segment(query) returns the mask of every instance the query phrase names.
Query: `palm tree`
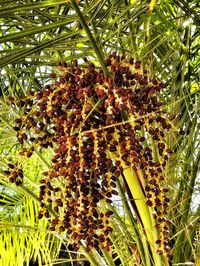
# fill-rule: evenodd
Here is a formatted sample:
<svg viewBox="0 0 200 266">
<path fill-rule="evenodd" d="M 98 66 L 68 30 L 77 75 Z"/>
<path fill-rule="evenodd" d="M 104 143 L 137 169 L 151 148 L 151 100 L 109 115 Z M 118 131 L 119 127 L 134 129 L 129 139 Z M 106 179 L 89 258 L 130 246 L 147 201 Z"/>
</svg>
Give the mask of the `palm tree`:
<svg viewBox="0 0 200 266">
<path fill-rule="evenodd" d="M 199 230 L 200 209 L 198 204 L 199 180 L 199 78 L 199 0 L 186 2 L 182 0 L 164 1 L 105 0 L 65 1 L 1 1 L 0 14 L 1 31 L 0 44 L 1 61 L 0 92 L 0 128 L 1 154 L 0 183 L 0 265 L 114 265 L 198 265 L 200 261 Z M 78 175 L 80 171 L 91 174 L 83 191 L 80 186 L 88 177 Z M 66 124 L 66 121 L 70 121 L 69 132 Z M 75 123 L 78 116 L 80 121 Z M 64 159 L 69 157 L 75 160 Z M 77 161 L 79 166 L 76 171 Z"/>
</svg>

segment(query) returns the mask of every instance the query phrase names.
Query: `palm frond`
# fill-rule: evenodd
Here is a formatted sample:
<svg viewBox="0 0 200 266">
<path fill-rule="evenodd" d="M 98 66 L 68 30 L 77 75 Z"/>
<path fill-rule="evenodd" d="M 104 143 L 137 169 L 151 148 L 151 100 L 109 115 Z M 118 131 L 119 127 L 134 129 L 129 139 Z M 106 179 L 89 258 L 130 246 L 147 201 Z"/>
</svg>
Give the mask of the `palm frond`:
<svg viewBox="0 0 200 266">
<path fill-rule="evenodd" d="M 81 264 L 90 261 L 91 265 L 141 265 L 150 266 L 154 265 L 152 253 L 149 247 L 149 239 L 144 233 L 144 228 L 137 221 L 141 219 L 142 213 L 145 207 L 145 193 L 141 182 L 137 183 L 138 176 L 127 170 L 126 175 L 120 178 L 117 188 L 119 194 L 111 206 L 105 206 L 114 212 L 113 216 L 112 225 L 115 230 L 110 236 L 114 245 L 113 255 L 98 249 L 88 253 L 84 244 L 79 252 L 74 252 L 70 245 L 70 239 L 64 239 L 63 234 L 55 234 L 49 231 L 48 219 L 38 220 L 37 216 L 39 205 L 39 182 L 43 172 L 48 169 L 53 153 L 51 149 L 44 151 L 39 150 L 30 158 L 24 158 L 21 162 L 25 174 L 24 185 L 20 187 L 10 184 L 4 173 L 8 163 L 17 162 L 19 158 L 18 154 L 20 147 L 13 129 L 15 119 L 23 116 L 23 108 L 16 108 L 15 102 L 11 104 L 6 97 L 13 96 L 19 100 L 26 96 L 31 90 L 41 91 L 44 85 L 51 82 L 49 76 L 52 71 L 61 74 L 55 68 L 60 61 L 67 61 L 70 66 L 74 59 L 78 59 L 81 67 L 85 68 L 87 64 L 81 59 L 85 57 L 91 60 L 108 75 L 105 57 L 114 50 L 122 54 L 124 52 L 138 60 L 142 61 L 143 68 L 148 70 L 148 75 L 166 82 L 169 86 L 158 95 L 164 104 L 163 109 L 170 113 L 173 125 L 167 136 L 167 142 L 174 152 L 165 171 L 166 179 L 166 185 L 170 187 L 169 196 L 171 200 L 168 217 L 173 221 L 170 230 L 170 242 L 172 253 L 170 259 L 173 264 L 198 262 L 200 254 L 199 250 L 199 208 L 195 208 L 194 195 L 199 193 L 199 149 L 200 145 L 199 132 L 199 94 L 200 90 L 199 69 L 200 60 L 199 53 L 200 48 L 199 25 L 199 1 L 193 1 L 187 2 L 182 0 L 164 1 L 101 0 L 71 1 L 0 1 L 0 57 L 0 145 L 0 172 L 1 176 L 0 191 L 0 248 L 1 252 L 0 265 L 28 265 L 35 260 L 40 265 L 56 265 L 76 262 Z M 136 183 L 140 190 L 140 195 L 136 194 Z M 148 209 L 146 213 L 150 215 L 152 210 Z M 142 197 L 144 207 L 140 206 Z"/>
</svg>

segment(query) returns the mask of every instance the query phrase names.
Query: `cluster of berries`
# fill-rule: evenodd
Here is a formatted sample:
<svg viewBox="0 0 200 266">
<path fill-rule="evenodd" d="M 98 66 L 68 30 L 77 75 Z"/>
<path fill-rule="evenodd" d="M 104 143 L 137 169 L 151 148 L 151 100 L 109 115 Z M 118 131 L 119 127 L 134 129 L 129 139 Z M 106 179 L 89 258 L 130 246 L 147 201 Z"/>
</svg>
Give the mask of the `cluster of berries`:
<svg viewBox="0 0 200 266">
<path fill-rule="evenodd" d="M 166 218 L 169 201 L 166 195 L 167 189 L 162 188 L 163 174 L 166 163 L 172 151 L 167 148 L 164 140 L 167 133 L 171 128 L 171 124 L 167 119 L 157 93 L 164 88 L 165 84 L 149 77 L 147 71 L 143 70 L 141 62 L 112 53 L 105 62 L 109 72 L 110 76 L 106 76 L 102 70 L 95 67 L 94 63 L 88 62 L 86 69 L 79 67 L 76 59 L 69 68 L 66 63 L 60 63 L 58 69 L 62 74 L 58 79 L 54 73 L 50 77 L 54 80 L 52 85 L 48 85 L 38 92 L 31 91 L 27 98 L 20 100 L 17 104 L 23 111 L 22 118 L 16 119 L 16 124 L 14 128 L 17 132 L 18 141 L 22 144 L 27 141 L 31 145 L 30 149 L 24 151 L 27 156 L 31 156 L 37 146 L 44 148 L 52 147 L 55 153 L 52 159 L 51 168 L 43 173 L 45 177 L 41 180 L 40 193 L 41 209 L 39 213 L 39 218 L 51 216 L 46 207 L 50 203 L 57 216 L 51 219 L 51 230 L 66 231 L 73 240 L 75 250 L 79 247 L 81 243 L 85 243 L 88 250 L 99 245 L 106 250 L 110 250 L 112 243 L 108 234 L 113 230 L 109 224 L 109 218 L 113 212 L 106 208 L 106 203 L 112 203 L 113 195 L 117 195 L 116 184 L 117 179 L 123 174 L 124 167 L 130 167 L 138 174 L 143 176 L 142 186 L 147 199 L 146 203 L 152 210 L 160 235 L 157 244 L 161 244 L 158 253 L 169 253 L 168 227 L 170 222 Z M 97 211 L 98 204 L 102 204 L 101 211 Z"/>
</svg>

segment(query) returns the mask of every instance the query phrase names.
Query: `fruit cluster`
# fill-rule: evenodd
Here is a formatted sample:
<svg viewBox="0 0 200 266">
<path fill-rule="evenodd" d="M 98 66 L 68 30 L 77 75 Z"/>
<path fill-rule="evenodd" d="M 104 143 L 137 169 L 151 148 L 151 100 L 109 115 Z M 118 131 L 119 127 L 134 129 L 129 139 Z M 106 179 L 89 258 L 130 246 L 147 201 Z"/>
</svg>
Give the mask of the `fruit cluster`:
<svg viewBox="0 0 200 266">
<path fill-rule="evenodd" d="M 11 183 L 15 183 L 18 186 L 22 185 L 24 173 L 23 174 L 23 170 L 20 164 L 17 163 L 17 164 L 8 163 L 8 169 L 4 171 L 5 175 L 8 175 L 9 176 L 9 180 Z"/>
<path fill-rule="evenodd" d="M 73 240 L 75 249 L 83 242 L 89 249 L 100 246 L 108 251 L 112 245 L 109 235 L 112 229 L 108 221 L 113 212 L 108 210 L 105 203 L 112 203 L 113 195 L 117 195 L 116 181 L 123 172 L 124 167 L 130 167 L 139 175 L 143 177 L 141 184 L 147 199 L 146 204 L 152 208 L 157 227 L 161 233 L 157 242 L 160 246 L 158 253 L 169 253 L 168 236 L 168 226 L 169 222 L 166 217 L 169 200 L 166 195 L 167 189 L 162 188 L 161 184 L 164 179 L 163 172 L 171 150 L 167 148 L 164 141 L 165 135 L 170 129 L 171 125 L 167 120 L 157 93 L 164 88 L 165 84 L 149 77 L 147 71 L 143 70 L 141 62 L 112 53 L 105 62 L 111 76 L 107 77 L 101 69 L 97 69 L 93 63 L 89 62 L 87 68 L 80 68 L 76 60 L 69 68 L 65 62 L 60 64 L 58 69 L 62 74 L 58 79 L 54 73 L 50 77 L 55 80 L 52 85 L 48 85 L 38 92 L 31 91 L 27 98 L 19 101 L 18 105 L 23 111 L 23 116 L 17 119 L 14 128 L 17 132 L 18 141 L 22 144 L 26 141 L 33 147 L 21 152 L 29 157 L 37 146 L 44 148 L 52 147 L 55 152 L 50 169 L 43 173 L 44 177 L 41 181 L 40 192 L 41 209 L 39 213 L 39 218 L 51 216 L 45 206 L 50 204 L 57 215 L 51 221 L 51 230 L 66 231 Z M 96 210 L 99 203 L 101 211 Z"/>
</svg>

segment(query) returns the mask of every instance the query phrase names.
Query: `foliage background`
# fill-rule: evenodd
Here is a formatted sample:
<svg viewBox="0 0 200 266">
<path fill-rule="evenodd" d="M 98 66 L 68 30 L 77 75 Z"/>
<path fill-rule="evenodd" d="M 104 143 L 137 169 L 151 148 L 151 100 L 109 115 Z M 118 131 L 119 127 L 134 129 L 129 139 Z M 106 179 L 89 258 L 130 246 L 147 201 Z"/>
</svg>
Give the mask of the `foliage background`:
<svg viewBox="0 0 200 266">
<path fill-rule="evenodd" d="M 76 255 L 70 248 L 70 240 L 60 235 L 54 234 L 48 230 L 48 221 L 37 219 L 39 180 L 44 169 L 48 168 L 48 161 L 52 154 L 50 150 L 45 152 L 40 151 L 33 157 L 22 162 L 25 172 L 25 183 L 22 189 L 6 182 L 3 171 L 9 161 L 18 161 L 17 154 L 20 145 L 16 141 L 13 129 L 14 119 L 20 114 L 20 110 L 14 109 L 7 100 L 7 96 L 12 95 L 20 99 L 25 96 L 30 89 L 39 90 L 50 81 L 49 75 L 59 61 L 66 61 L 70 63 L 75 57 L 84 66 L 82 58 L 86 56 L 99 66 L 98 51 L 105 57 L 112 51 L 125 52 L 137 59 L 142 59 L 145 67 L 149 71 L 150 75 L 168 83 L 169 87 L 160 95 L 172 116 L 176 115 L 173 128 L 169 135 L 169 145 L 176 151 L 172 156 L 167 169 L 167 184 L 170 189 L 170 210 L 169 217 L 173 223 L 171 229 L 172 265 L 181 265 L 181 263 L 198 263 L 200 257 L 199 234 L 199 220 L 200 216 L 199 197 L 199 180 L 198 176 L 200 151 L 199 146 L 199 110 L 200 102 L 199 97 L 200 75 L 200 37 L 199 33 L 200 17 L 200 4 L 198 0 L 188 1 L 179 0 L 165 1 L 103 0 L 87 0 L 78 2 L 82 17 L 74 11 L 73 6 L 65 1 L 11 1 L 4 1 L 0 0 L 0 74 L 0 169 L 1 173 L 0 200 L 0 265 L 82 265 L 88 261 L 93 265 L 117 265 L 119 257 L 122 265 L 152 265 L 147 260 L 145 250 L 143 259 L 139 260 L 138 246 L 144 247 L 145 240 L 137 223 L 130 207 L 125 200 L 126 195 L 123 189 L 120 190 L 120 195 L 113 207 L 116 211 L 113 221 L 116 230 L 114 235 L 116 255 L 114 259 L 106 254 L 95 252 L 87 255 L 83 250 Z M 178 132 L 181 127 L 187 134 L 181 136 Z M 83 20 L 88 26 L 88 31 L 82 26 Z"/>
</svg>

